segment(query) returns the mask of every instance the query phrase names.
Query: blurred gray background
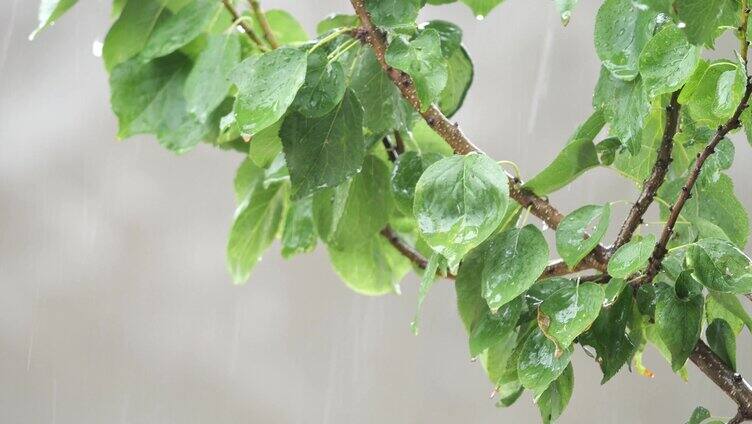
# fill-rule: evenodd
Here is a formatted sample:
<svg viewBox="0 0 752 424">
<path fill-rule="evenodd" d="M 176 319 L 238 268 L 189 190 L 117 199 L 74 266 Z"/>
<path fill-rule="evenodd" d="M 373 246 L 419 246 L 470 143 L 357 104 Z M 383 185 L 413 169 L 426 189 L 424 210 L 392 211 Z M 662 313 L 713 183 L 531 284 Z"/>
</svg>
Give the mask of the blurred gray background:
<svg viewBox="0 0 752 424">
<path fill-rule="evenodd" d="M 117 143 L 115 120 L 109 108 L 107 79 L 101 60 L 92 55 L 92 44 L 104 40 L 111 3 L 105 0 L 86 0 L 32 43 L 26 38 L 35 26 L 37 0 L 0 0 L 0 423 L 447 423 L 538 422 L 538 412 L 527 394 L 513 408 L 499 411 L 488 397 L 491 387 L 478 364 L 470 362 L 451 284 L 437 284 L 425 303 L 421 336 L 413 337 L 408 326 L 415 310 L 416 278 L 405 280 L 402 295 L 368 299 L 349 292 L 333 273 L 323 250 L 284 263 L 274 245 L 245 286 L 233 286 L 225 270 L 224 246 L 234 207 L 231 182 L 241 156 L 203 146 L 181 158 L 167 152 L 148 136 Z M 600 68 L 591 43 L 597 1 L 581 1 L 568 28 L 561 28 L 551 0 L 509 0 L 481 23 L 462 5 L 428 9 L 425 18 L 444 17 L 464 26 L 465 42 L 476 63 L 476 80 L 458 120 L 471 138 L 496 158 L 517 161 L 528 178 L 550 161 L 573 130 L 590 112 L 591 94 Z M 733 404 L 690 364 L 691 384 L 684 384 L 652 350 L 646 362 L 658 375 L 652 380 L 626 371 L 602 387 L 597 365 L 579 350 L 574 359 L 576 383 L 573 399 L 560 423 L 623 423 L 684 422 L 696 405 L 704 405 L 717 415 L 733 415 Z M 552 198 L 565 213 L 584 203 L 635 198 L 636 190 L 610 171 L 598 169 Z M 285 7 L 310 29 L 330 11 L 348 12 L 347 0 L 305 1 L 265 0 L 266 8 Z M 752 178 L 752 164 L 745 140 L 737 140 L 736 182 Z M 739 345 L 741 371 L 751 372 L 748 333 Z M 749 185 L 737 183 L 737 191 L 747 206 L 752 206 Z M 726 55 L 735 45 L 728 40 L 717 48 Z M 627 206 L 616 206 L 620 218 Z"/>
</svg>

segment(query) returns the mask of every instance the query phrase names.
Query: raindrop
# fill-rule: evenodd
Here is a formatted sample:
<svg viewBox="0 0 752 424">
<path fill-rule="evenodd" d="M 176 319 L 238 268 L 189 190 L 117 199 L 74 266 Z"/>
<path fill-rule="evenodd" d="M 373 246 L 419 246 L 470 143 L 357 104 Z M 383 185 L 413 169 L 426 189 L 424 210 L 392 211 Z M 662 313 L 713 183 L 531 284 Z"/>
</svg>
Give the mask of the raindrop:
<svg viewBox="0 0 752 424">
<path fill-rule="evenodd" d="M 92 53 L 95 57 L 100 58 L 102 57 L 103 48 L 103 44 L 100 40 L 96 39 L 95 39 L 92 44 Z"/>
</svg>

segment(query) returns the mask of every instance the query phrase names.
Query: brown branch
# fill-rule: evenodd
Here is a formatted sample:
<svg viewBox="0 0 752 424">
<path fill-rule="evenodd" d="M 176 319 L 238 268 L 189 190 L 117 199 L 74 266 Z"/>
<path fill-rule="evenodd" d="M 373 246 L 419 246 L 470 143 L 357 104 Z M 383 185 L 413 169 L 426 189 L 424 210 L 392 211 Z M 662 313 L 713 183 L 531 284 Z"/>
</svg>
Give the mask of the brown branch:
<svg viewBox="0 0 752 424">
<path fill-rule="evenodd" d="M 752 388 L 744 379 L 740 374 L 734 372 L 700 339 L 690 356 L 690 360 L 735 402 L 739 407 L 739 415 L 745 420 L 752 419 Z"/>
<path fill-rule="evenodd" d="M 745 417 L 743 416 L 741 412 L 738 412 L 733 418 L 729 420 L 727 424 L 739 424 L 744 422 L 745 421 L 746 421 Z"/>
<path fill-rule="evenodd" d="M 667 245 L 673 233 L 675 225 L 686 202 L 691 196 L 691 192 L 707 159 L 714 153 L 717 146 L 729 132 L 740 127 L 740 117 L 742 113 L 748 105 L 749 98 L 752 93 L 752 82 L 748 79 L 746 89 L 741 102 L 732 116 L 725 124 L 719 127 L 714 137 L 710 142 L 697 157 L 695 164 L 679 194 L 677 201 L 669 209 L 670 213 L 666 224 L 656 245 L 649 262 L 645 277 L 639 282 L 642 284 L 651 283 L 660 270 L 661 265 L 664 258 L 667 253 Z"/>
<path fill-rule="evenodd" d="M 672 159 L 671 156 L 674 137 L 678 129 L 680 106 L 678 102 L 680 90 L 673 93 L 667 109 L 666 123 L 661 144 L 658 150 L 657 158 L 651 174 L 645 181 L 640 195 L 630 211 L 615 241 L 610 253 L 615 251 L 629 241 L 638 227 L 643 221 L 643 217 L 654 200 L 658 190 L 664 182 Z"/>
<path fill-rule="evenodd" d="M 741 0 L 741 12 L 740 25 L 738 29 L 738 34 L 740 42 L 740 54 L 741 58 L 746 70 L 748 60 L 748 56 L 749 42 L 747 36 L 748 27 L 748 23 L 750 11 L 748 3 L 748 0 Z"/>
<path fill-rule="evenodd" d="M 435 105 L 421 105 L 415 86 L 409 75 L 390 66 L 386 61 L 386 53 L 388 46 L 385 36 L 373 23 L 367 10 L 364 0 L 351 0 L 352 5 L 361 23 L 361 28 L 355 33 L 358 38 L 370 44 L 380 65 L 389 77 L 398 88 L 405 99 L 415 110 L 419 112 L 428 125 L 458 154 L 462 155 L 475 152 L 483 153 L 481 149 L 474 145 L 464 134 L 456 123 L 451 123 Z M 509 176 L 509 191 L 512 198 L 525 208 L 529 208 L 532 214 L 542 220 L 552 229 L 556 229 L 563 218 L 562 214 L 545 199 L 541 198 L 522 188 L 522 183 L 519 179 Z M 605 270 L 604 262 L 600 259 L 607 257 L 607 249 L 599 244 L 595 250 L 584 262 L 590 266 L 600 270 Z"/>
<path fill-rule="evenodd" d="M 274 33 L 258 0 L 249 0 L 250 5 L 263 32 L 264 37 L 272 48 L 272 49 L 276 49 L 279 47 L 279 43 Z"/>
<path fill-rule="evenodd" d="M 426 270 L 429 261 L 424 257 L 413 247 L 404 241 L 388 224 L 380 233 L 389 241 L 392 246 L 419 268 Z M 456 276 L 449 271 L 446 276 L 449 280 L 455 280 Z"/>
<path fill-rule="evenodd" d="M 268 49 L 262 42 L 251 27 L 243 20 L 241 16 L 232 4 L 230 0 L 221 0 L 225 7 L 232 17 L 234 22 L 244 31 L 251 40 L 260 50 L 264 51 L 268 51 Z"/>
<path fill-rule="evenodd" d="M 424 256 L 413 247 L 402 239 L 397 232 L 388 225 L 379 233 L 388 240 L 393 247 L 420 269 L 426 269 L 428 261 Z M 548 265 L 544 271 L 538 279 L 539 280 L 558 276 L 562 276 L 589 269 L 585 264 L 579 266 L 574 270 L 570 270 L 561 260 Z M 605 277 L 601 274 L 586 276 L 580 281 L 596 281 Z M 456 276 L 449 272 L 446 276 L 448 279 L 455 280 Z"/>
<path fill-rule="evenodd" d="M 395 145 L 395 151 L 399 156 L 399 154 L 403 154 L 405 151 L 405 146 L 403 138 L 400 132 L 396 130 L 394 131 Z"/>
<path fill-rule="evenodd" d="M 397 146 L 392 145 L 392 144 L 389 139 L 386 136 L 382 138 L 382 143 L 384 147 L 387 154 L 388 158 L 391 162 L 396 162 L 397 159 L 400 153 L 398 151 L 396 147 Z"/>
</svg>

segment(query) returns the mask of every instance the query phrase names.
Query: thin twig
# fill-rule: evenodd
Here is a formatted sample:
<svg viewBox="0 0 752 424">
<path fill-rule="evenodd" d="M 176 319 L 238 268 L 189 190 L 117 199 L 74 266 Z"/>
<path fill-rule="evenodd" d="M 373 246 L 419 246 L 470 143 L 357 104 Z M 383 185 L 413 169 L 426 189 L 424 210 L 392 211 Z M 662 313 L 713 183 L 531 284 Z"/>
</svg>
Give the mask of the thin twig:
<svg viewBox="0 0 752 424">
<path fill-rule="evenodd" d="M 710 142 L 697 157 L 695 164 L 679 194 L 677 201 L 669 209 L 670 213 L 666 224 L 651 256 L 645 276 L 640 282 L 641 284 L 650 283 L 659 272 L 662 262 L 667 252 L 667 245 L 674 231 L 674 227 L 687 200 L 692 196 L 691 192 L 707 159 L 714 153 L 717 146 L 729 132 L 740 127 L 740 117 L 743 111 L 747 108 L 749 99 L 752 92 L 752 82 L 748 79 L 746 90 L 740 103 L 733 115 L 725 124 L 719 127 L 714 137 Z"/>
<path fill-rule="evenodd" d="M 397 154 L 401 154 L 405 152 L 405 146 L 403 138 L 401 134 L 398 130 L 394 130 L 395 146 L 395 150 Z"/>
<path fill-rule="evenodd" d="M 658 150 L 657 157 L 651 174 L 644 182 L 641 194 L 631 209 L 614 243 L 612 252 L 627 243 L 642 222 L 645 213 L 653 202 L 658 190 L 664 182 L 672 159 L 671 156 L 674 137 L 678 129 L 680 106 L 678 102 L 680 90 L 673 93 L 667 109 L 666 122 L 661 144 Z"/>
<path fill-rule="evenodd" d="M 393 247 L 420 269 L 426 269 L 429 261 L 424 257 L 413 247 L 404 241 L 388 224 L 380 233 L 388 240 Z M 446 277 L 451 280 L 455 280 L 456 276 L 452 272 L 447 272 Z"/>
<path fill-rule="evenodd" d="M 740 55 L 742 59 L 743 63 L 746 69 L 748 60 L 748 56 L 749 42 L 747 38 L 748 23 L 750 11 L 748 3 L 748 0 L 741 0 L 741 14 L 740 25 L 738 29 L 739 38 L 740 42 Z"/>
<path fill-rule="evenodd" d="M 386 136 L 382 138 L 382 143 L 386 151 L 388 157 L 391 162 L 396 162 L 397 159 L 400 153 L 398 152 L 396 147 L 395 146 L 391 144 L 390 140 Z"/>
<path fill-rule="evenodd" d="M 268 51 L 268 49 L 263 43 L 250 26 L 243 20 L 241 16 L 232 4 L 230 0 L 222 0 L 222 2 L 232 17 L 234 22 L 244 31 L 251 40 L 260 50 L 264 51 Z"/>
<path fill-rule="evenodd" d="M 269 23 L 265 13 L 261 7 L 259 0 L 249 0 L 250 5 L 259 24 L 263 32 L 264 37 L 272 48 L 272 49 L 276 49 L 279 47 L 279 43 Z"/>
<path fill-rule="evenodd" d="M 481 149 L 474 145 L 464 134 L 456 123 L 451 123 L 435 105 L 422 105 L 418 97 L 415 86 L 409 75 L 390 66 L 386 61 L 386 53 L 388 46 L 385 36 L 372 22 L 363 0 L 350 0 L 362 26 L 356 33 L 356 37 L 370 44 L 380 65 L 389 77 L 398 88 L 405 99 L 415 110 L 419 112 L 427 124 L 458 154 L 462 155 L 475 152 L 483 153 Z M 556 229 L 564 216 L 545 199 L 539 197 L 529 191 L 522 188 L 522 182 L 517 178 L 508 175 L 510 196 L 525 209 L 529 208 L 532 214 L 542 220 L 552 229 Z M 607 249 L 600 244 L 584 262 L 589 265 L 601 270 L 605 269 L 603 260 L 607 255 Z"/>
</svg>

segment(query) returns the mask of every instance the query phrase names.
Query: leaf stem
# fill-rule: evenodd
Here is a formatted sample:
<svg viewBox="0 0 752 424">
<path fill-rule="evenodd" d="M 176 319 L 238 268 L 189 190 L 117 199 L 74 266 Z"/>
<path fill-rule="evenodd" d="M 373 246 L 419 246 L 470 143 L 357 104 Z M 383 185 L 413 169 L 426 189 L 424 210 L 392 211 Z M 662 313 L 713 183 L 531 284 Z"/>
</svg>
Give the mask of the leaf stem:
<svg viewBox="0 0 752 424">
<path fill-rule="evenodd" d="M 349 32 L 353 30 L 353 28 L 349 28 L 341 28 L 319 40 L 314 46 L 309 49 L 308 54 L 313 53 L 317 49 L 335 39 L 344 33 Z"/>
<path fill-rule="evenodd" d="M 333 52 L 328 55 L 328 60 L 330 63 L 335 61 L 345 53 L 360 42 L 356 39 L 352 39 L 342 44 L 336 48 Z"/>
<path fill-rule="evenodd" d="M 259 0 L 249 0 L 250 5 L 263 32 L 264 37 L 273 50 L 279 48 L 279 43 L 276 37 L 260 4 Z"/>
</svg>

